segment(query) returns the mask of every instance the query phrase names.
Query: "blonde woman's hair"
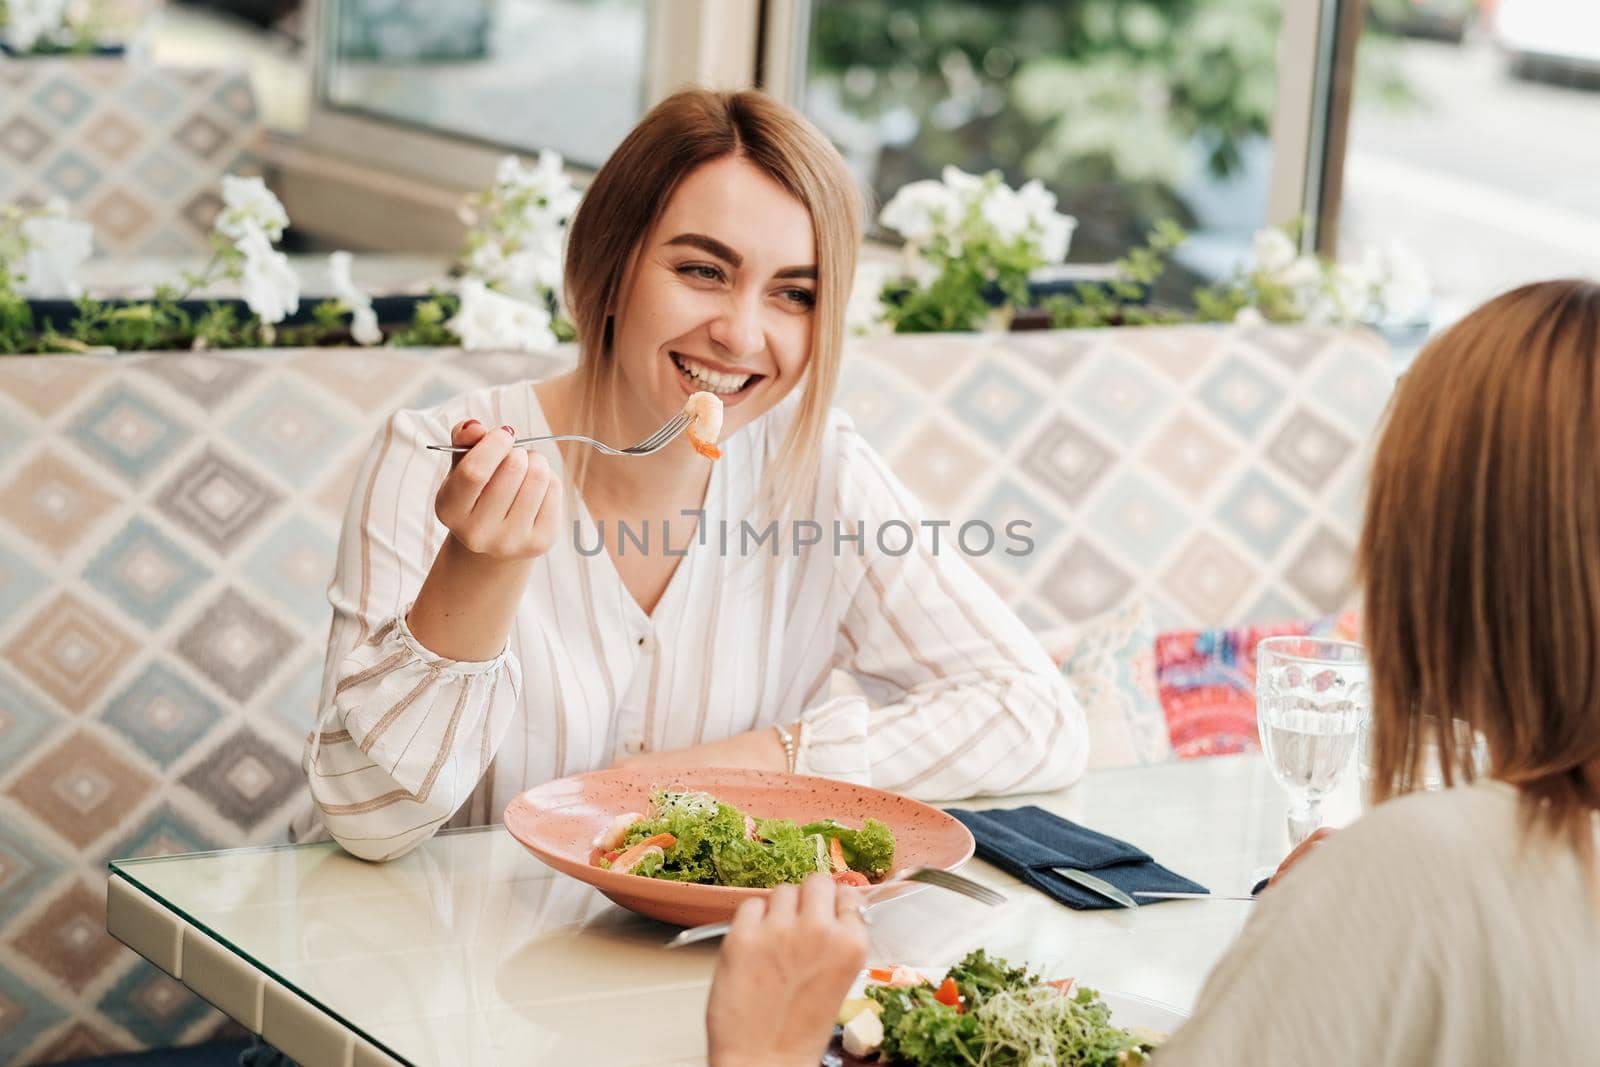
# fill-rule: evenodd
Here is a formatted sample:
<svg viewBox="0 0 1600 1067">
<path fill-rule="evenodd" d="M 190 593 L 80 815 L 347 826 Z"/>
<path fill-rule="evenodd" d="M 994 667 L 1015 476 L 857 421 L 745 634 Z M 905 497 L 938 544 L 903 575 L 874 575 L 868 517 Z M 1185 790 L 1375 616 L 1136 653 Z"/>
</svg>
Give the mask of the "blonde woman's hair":
<svg viewBox="0 0 1600 1067">
<path fill-rule="evenodd" d="M 1529 285 L 1493 299 L 1427 345 L 1397 388 L 1376 451 L 1358 560 L 1365 586 L 1365 628 L 1373 679 L 1373 754 L 1376 800 L 1413 789 L 1421 778 L 1424 739 L 1436 742 L 1446 784 L 1474 777 L 1471 750 L 1455 743 L 1451 719 L 1464 719 L 1487 737 L 1491 774 L 1521 789 L 1527 826 L 1568 839 L 1592 870 L 1595 859 L 1593 814 L 1600 809 L 1600 285 L 1566 279 Z"/>
<path fill-rule="evenodd" d="M 613 316 L 621 287 L 639 248 L 680 183 L 698 166 L 730 156 L 742 157 L 761 169 L 808 209 L 814 228 L 818 272 L 809 362 L 791 429 L 768 485 L 769 504 L 808 501 L 815 485 L 820 445 L 839 372 L 846 310 L 863 228 L 864 203 L 851 172 L 827 138 L 801 115 L 758 90 L 716 91 L 696 88 L 680 91 L 655 106 L 627 136 L 594 177 L 571 223 L 565 265 L 564 295 L 576 329 L 579 353 L 576 419 L 580 426 L 598 430 L 602 402 L 614 384 Z M 572 468 L 574 485 L 582 487 L 589 453 L 581 449 Z"/>
</svg>

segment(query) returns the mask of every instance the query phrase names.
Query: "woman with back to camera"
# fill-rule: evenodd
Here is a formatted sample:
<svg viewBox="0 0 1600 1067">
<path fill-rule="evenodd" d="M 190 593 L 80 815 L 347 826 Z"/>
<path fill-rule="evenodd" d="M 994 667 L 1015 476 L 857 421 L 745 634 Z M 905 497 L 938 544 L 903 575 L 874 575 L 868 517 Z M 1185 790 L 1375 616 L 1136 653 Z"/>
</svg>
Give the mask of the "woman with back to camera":
<svg viewBox="0 0 1600 1067">
<path fill-rule="evenodd" d="M 924 536 L 903 556 L 883 551 L 873 532 L 895 519 L 919 528 L 913 499 L 845 417 L 831 409 L 864 208 L 839 154 L 807 120 L 760 93 L 688 90 L 653 108 L 595 176 L 571 224 L 563 290 L 578 332 L 578 368 L 560 378 L 479 389 L 427 411 L 399 411 L 379 434 L 356 479 L 330 593 L 335 609 L 319 716 L 303 757 L 316 805 L 294 828 L 300 840 L 327 831 L 355 856 L 381 861 L 404 853 L 442 826 L 492 823 L 516 793 L 543 781 L 620 762 L 744 767 L 825 775 L 919 796 L 946 798 L 1060 788 L 1082 773 L 1087 743 L 1083 714 L 1037 641 L 947 543 L 936 553 Z M 649 458 L 604 457 L 581 445 L 512 447 L 515 436 L 581 432 L 619 446 L 648 437 L 700 390 L 718 393 L 725 409 L 721 459 L 713 463 L 681 439 Z M 794 554 L 788 526 L 780 525 L 781 551 L 741 548 L 740 522 L 760 532 L 772 516 L 818 523 L 823 542 Z M 827 696 L 832 669 L 852 672 L 868 696 Z M 654 537 L 650 552 L 620 538 L 621 523 Z M 447 442 L 470 448 L 457 462 L 425 446 Z"/>
<path fill-rule="evenodd" d="M 1359 554 L 1373 692 L 1372 756 L 1377 807 L 1303 855 L 1257 905 L 1239 939 L 1210 975 L 1190 1018 L 1156 1057 L 1156 1063 L 1196 1067 L 1386 1067 L 1497 1067 L 1594 1062 L 1600 1046 L 1600 588 L 1600 286 L 1581 280 L 1529 285 L 1488 302 L 1428 345 L 1398 386 L 1376 451 Z M 769 918 L 751 903 L 724 951 L 707 1013 L 712 1064 L 812 1065 L 828 1036 L 821 1007 L 836 1009 L 865 950 L 860 921 L 848 907 L 827 908 L 830 887 L 815 885 L 816 907 L 797 907 L 792 897 Z M 1488 775 L 1474 782 L 1474 754 L 1441 742 L 1454 735 L 1453 720 L 1463 720 L 1487 738 Z M 834 946 L 829 957 L 785 968 L 782 947 L 799 926 L 808 942 Z M 1419 793 L 1428 743 L 1438 742 L 1445 781 L 1460 787 Z M 787 998 L 794 1005 L 770 1042 L 750 1035 L 749 1026 Z"/>
</svg>

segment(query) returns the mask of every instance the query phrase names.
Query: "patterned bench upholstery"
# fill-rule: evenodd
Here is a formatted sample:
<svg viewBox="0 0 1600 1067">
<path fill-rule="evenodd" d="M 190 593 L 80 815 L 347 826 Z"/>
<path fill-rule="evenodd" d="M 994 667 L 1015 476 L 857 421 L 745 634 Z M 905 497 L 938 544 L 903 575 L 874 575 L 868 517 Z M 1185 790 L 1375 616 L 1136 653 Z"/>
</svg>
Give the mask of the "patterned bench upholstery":
<svg viewBox="0 0 1600 1067">
<path fill-rule="evenodd" d="M 93 223 L 98 255 L 158 256 L 209 251 L 209 229 L 221 204 L 218 194 L 221 176 L 258 170 L 253 151 L 262 129 L 248 72 L 243 69 L 153 67 L 119 58 L 78 57 L 0 59 L 0 203 L 42 204 L 53 195 L 66 199 L 74 216 Z"/>
<path fill-rule="evenodd" d="M 303 791 L 298 750 L 316 702 L 329 610 L 324 593 L 343 507 L 372 432 L 393 408 L 425 406 L 480 384 L 555 373 L 571 353 L 519 356 L 438 350 L 310 351 L 0 359 L 0 1063 L 43 1063 L 110 1050 L 192 1043 L 217 1030 L 222 1017 L 103 933 L 106 859 L 276 841 Z M 903 336 L 857 343 L 848 360 L 840 402 L 926 504 L 928 518 L 1029 519 L 1036 548 L 1029 556 L 985 555 L 976 563 L 1029 621 L 1043 628 L 1083 620 L 1128 598 L 1145 597 L 1166 625 L 1239 622 L 1327 611 L 1347 602 L 1365 443 L 1392 384 L 1386 349 L 1368 334 L 1302 329 L 1150 329 L 975 336 Z"/>
<path fill-rule="evenodd" d="M 976 563 L 1026 621 L 1038 628 L 1083 621 L 1131 598 L 1147 601 L 1161 626 L 1205 626 L 1299 617 L 1337 610 L 1351 599 L 1349 567 L 1361 509 L 1367 440 L 1393 386 L 1388 354 L 1380 339 L 1365 333 L 1304 328 L 1157 328 L 1023 333 L 977 339 L 955 335 L 887 338 L 859 346 L 846 367 L 840 403 L 935 517 L 960 520 L 1017 516 L 1031 520 L 1035 550 L 1026 556 L 984 555 Z"/>
</svg>

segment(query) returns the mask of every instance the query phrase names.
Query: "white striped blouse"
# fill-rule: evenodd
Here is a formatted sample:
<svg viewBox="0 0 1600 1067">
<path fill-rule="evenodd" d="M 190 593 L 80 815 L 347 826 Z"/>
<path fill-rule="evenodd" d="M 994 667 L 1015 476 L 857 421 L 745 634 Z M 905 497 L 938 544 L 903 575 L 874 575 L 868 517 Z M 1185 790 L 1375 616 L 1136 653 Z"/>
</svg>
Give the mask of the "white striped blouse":
<svg viewBox="0 0 1600 1067">
<path fill-rule="evenodd" d="M 1059 788 L 1076 779 L 1087 762 L 1087 730 L 1081 708 L 1037 641 L 944 536 L 935 547 L 913 498 L 842 413 L 834 413 L 825 438 L 816 499 L 808 510 L 822 532 L 820 544 L 794 551 L 795 524 L 759 544 L 758 493 L 795 408 L 789 401 L 724 441 L 709 482 L 699 531 L 649 616 L 626 589 L 587 509 L 569 497 L 566 532 L 532 568 L 505 650 L 492 661 L 457 663 L 432 654 L 409 633 L 404 618 L 447 532 L 433 513 L 433 497 L 448 468 L 448 456 L 423 446 L 448 440 L 451 425 L 468 418 L 534 435 L 550 432 L 530 381 L 473 391 L 427 411 L 399 411 L 378 434 L 359 474 L 344 525 L 330 596 L 334 610 L 319 713 L 302 758 L 316 804 L 295 821 L 297 840 L 330 835 L 356 856 L 378 860 L 399 856 L 443 826 L 490 824 L 518 792 L 555 777 L 612 766 L 623 755 L 691 746 L 780 722 L 802 721 L 797 769 L 926 798 L 948 799 Z M 830 695 L 829 677 L 836 668 L 854 676 L 861 694 Z M 565 481 L 558 449 L 539 446 Z M 907 552 L 905 534 L 894 519 L 918 534 Z"/>
</svg>

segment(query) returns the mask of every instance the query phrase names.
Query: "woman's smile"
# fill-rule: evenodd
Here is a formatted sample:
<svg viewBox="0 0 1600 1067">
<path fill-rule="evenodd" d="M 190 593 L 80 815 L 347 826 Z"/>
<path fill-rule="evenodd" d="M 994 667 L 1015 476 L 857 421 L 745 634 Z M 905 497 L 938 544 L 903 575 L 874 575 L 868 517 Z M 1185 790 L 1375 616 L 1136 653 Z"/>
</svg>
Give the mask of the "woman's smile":
<svg viewBox="0 0 1600 1067">
<path fill-rule="evenodd" d="M 734 372 L 676 351 L 667 353 L 675 368 L 677 378 L 686 393 L 705 391 L 717 394 L 726 406 L 735 406 L 751 394 L 767 375 L 744 372 Z"/>
</svg>

